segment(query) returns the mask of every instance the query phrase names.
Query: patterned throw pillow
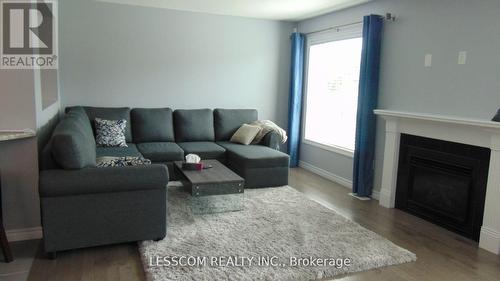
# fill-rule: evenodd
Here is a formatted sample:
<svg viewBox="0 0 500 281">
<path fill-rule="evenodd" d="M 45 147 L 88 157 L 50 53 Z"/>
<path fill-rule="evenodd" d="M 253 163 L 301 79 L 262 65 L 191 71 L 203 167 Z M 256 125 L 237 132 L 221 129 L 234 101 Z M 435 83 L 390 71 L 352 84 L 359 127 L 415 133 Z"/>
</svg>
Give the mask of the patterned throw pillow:
<svg viewBox="0 0 500 281">
<path fill-rule="evenodd" d="M 125 134 L 126 125 L 127 121 L 123 119 L 121 120 L 107 120 L 99 118 L 95 118 L 96 140 L 96 146 L 113 147 L 127 147 L 126 141 Z"/>
<path fill-rule="evenodd" d="M 146 165 L 150 165 L 151 161 L 142 157 L 133 157 L 129 156 L 125 157 L 113 157 L 103 156 L 105 157 L 101 157 L 97 158 L 97 167 L 122 167 L 131 166 Z"/>
</svg>

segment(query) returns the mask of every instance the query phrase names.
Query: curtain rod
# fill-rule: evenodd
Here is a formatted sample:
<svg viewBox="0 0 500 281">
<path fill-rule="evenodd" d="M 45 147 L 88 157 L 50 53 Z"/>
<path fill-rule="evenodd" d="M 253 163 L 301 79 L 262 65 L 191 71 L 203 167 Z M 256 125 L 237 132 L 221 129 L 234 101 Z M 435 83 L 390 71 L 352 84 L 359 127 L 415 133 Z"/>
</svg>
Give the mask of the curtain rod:
<svg viewBox="0 0 500 281">
<path fill-rule="evenodd" d="M 322 29 L 305 33 L 303 34 L 307 35 L 324 32 L 327 31 L 337 29 L 337 30 L 341 28 L 357 25 L 361 24 L 364 22 L 362 21 L 356 21 L 358 22 L 354 22 L 340 25 L 329 27 Z M 382 17 L 384 20 L 389 21 L 395 21 L 396 17 L 390 13 L 386 13 L 386 15 L 384 16 L 379 16 Z"/>
<path fill-rule="evenodd" d="M 357 25 L 364 23 L 362 22 L 364 21 L 359 21 L 357 22 L 356 22 L 345 24 L 329 27 L 322 29 L 305 33 L 303 34 L 307 35 L 324 32 L 327 31 L 337 29 L 337 30 L 341 28 Z"/>
</svg>

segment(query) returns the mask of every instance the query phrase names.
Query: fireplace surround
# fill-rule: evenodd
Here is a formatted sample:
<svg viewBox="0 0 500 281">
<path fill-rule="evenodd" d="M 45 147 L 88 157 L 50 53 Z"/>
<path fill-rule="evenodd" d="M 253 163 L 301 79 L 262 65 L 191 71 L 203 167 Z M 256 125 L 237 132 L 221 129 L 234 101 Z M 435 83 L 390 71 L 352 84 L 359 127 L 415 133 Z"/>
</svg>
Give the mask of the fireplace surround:
<svg viewBox="0 0 500 281">
<path fill-rule="evenodd" d="M 401 138 L 395 207 L 425 219 L 471 239 L 479 241 L 480 229 L 482 223 L 487 180 L 490 156 L 490 150 L 486 148 L 415 136 L 402 133 Z"/>
<path fill-rule="evenodd" d="M 479 237 L 479 247 L 496 254 L 500 254 L 500 206 L 499 202 L 500 198 L 500 123 L 487 120 L 473 119 L 459 117 L 427 114 L 385 110 L 375 110 L 374 113 L 385 120 L 385 144 L 382 179 L 379 204 L 388 208 L 395 208 L 397 180 L 401 135 L 406 134 L 440 140 L 482 147 L 490 150 L 490 156 L 483 212 L 482 224 Z"/>
</svg>

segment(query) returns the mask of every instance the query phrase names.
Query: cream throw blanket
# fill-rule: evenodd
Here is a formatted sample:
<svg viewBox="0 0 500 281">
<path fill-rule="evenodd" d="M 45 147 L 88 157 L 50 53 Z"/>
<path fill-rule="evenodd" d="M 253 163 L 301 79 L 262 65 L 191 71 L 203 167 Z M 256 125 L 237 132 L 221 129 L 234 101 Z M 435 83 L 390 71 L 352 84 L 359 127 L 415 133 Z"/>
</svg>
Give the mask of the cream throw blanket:
<svg viewBox="0 0 500 281">
<path fill-rule="evenodd" d="M 261 130 L 257 135 L 252 142 L 252 144 L 260 143 L 264 136 L 268 133 L 272 131 L 276 132 L 279 136 L 280 137 L 280 141 L 283 145 L 287 140 L 287 135 L 286 131 L 277 125 L 273 122 L 269 120 L 259 120 L 254 122 L 253 122 L 249 125 L 257 126 L 261 128 Z"/>
</svg>

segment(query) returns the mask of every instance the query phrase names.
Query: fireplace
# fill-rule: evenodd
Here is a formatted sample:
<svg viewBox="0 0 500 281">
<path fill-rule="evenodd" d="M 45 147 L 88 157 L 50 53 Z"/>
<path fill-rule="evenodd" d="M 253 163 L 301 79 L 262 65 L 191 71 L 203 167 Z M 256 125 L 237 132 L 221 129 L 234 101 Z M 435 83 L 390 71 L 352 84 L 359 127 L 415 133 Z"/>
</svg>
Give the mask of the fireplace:
<svg viewBox="0 0 500 281">
<path fill-rule="evenodd" d="M 489 170 L 486 182 L 486 192 L 483 211 L 478 207 L 473 209 L 483 213 L 482 223 L 477 221 L 473 222 L 476 226 L 482 224 L 480 234 L 479 247 L 500 256 L 500 142 L 500 123 L 487 120 L 421 113 L 386 110 L 375 110 L 374 113 L 385 121 L 384 153 L 383 158 L 377 158 L 382 161 L 382 176 L 378 196 L 380 205 L 389 208 L 395 207 L 400 154 L 401 136 L 405 134 L 450 142 L 441 149 L 430 149 L 449 154 L 455 154 L 452 148 L 459 144 L 482 148 L 490 150 L 489 166 L 482 171 Z M 472 158 L 467 156 L 475 154 L 471 152 L 464 156 L 459 154 L 457 158 Z M 450 225 L 446 227 L 451 229 L 456 226 Z M 467 190 L 477 192 L 476 188 Z M 479 204 L 475 199 L 473 204 Z"/>
<path fill-rule="evenodd" d="M 405 134 L 401 134 L 395 203 L 395 207 L 444 227 L 471 239 L 479 241 L 482 222 L 490 158 L 490 149 L 481 147 Z"/>
</svg>

